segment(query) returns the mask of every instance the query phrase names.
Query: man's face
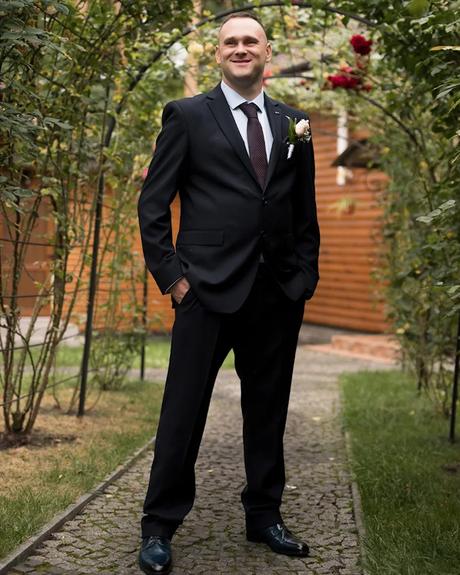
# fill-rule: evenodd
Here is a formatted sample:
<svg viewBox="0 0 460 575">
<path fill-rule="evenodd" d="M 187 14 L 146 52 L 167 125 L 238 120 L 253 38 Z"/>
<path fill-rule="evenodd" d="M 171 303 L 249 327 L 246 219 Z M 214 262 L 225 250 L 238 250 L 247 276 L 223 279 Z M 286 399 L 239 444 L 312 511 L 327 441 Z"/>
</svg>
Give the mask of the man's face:
<svg viewBox="0 0 460 575">
<path fill-rule="evenodd" d="M 241 18 L 237 17 L 229 20 L 222 27 L 219 34 L 219 43 L 216 49 L 216 61 L 220 65 L 224 77 L 233 85 L 246 87 L 259 82 L 263 76 L 265 64 L 271 60 L 272 52 L 271 47 L 267 40 L 264 30 L 259 23 L 251 18 Z"/>
</svg>

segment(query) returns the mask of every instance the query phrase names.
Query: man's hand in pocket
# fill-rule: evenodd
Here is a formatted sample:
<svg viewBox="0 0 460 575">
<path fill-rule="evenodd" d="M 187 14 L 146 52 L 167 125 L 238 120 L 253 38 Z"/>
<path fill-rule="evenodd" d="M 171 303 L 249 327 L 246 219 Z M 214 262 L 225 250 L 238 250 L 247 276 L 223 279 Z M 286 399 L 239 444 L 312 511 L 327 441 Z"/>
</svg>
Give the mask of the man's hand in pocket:
<svg viewBox="0 0 460 575">
<path fill-rule="evenodd" d="M 190 288 L 190 285 L 187 279 L 183 277 L 173 286 L 171 290 L 171 294 L 175 301 L 180 304 L 183 298 Z"/>
</svg>

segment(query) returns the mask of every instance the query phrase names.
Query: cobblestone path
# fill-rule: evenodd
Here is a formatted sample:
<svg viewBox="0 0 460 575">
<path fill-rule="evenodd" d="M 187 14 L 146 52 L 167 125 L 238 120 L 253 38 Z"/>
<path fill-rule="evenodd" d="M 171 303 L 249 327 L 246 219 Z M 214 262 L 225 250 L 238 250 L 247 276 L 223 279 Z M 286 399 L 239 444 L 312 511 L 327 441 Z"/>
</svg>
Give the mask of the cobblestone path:
<svg viewBox="0 0 460 575">
<path fill-rule="evenodd" d="M 360 575 L 358 536 L 353 512 L 350 479 L 340 418 L 340 408 L 337 376 L 340 372 L 367 369 L 384 369 L 385 365 L 316 352 L 299 346 L 298 350 L 285 441 L 285 451 L 287 482 L 282 511 L 286 524 L 309 543 L 312 555 L 304 560 L 273 554 L 266 545 L 246 542 L 244 531 L 244 520 L 239 495 L 244 483 L 239 395 L 239 383 L 233 370 L 221 370 L 216 384 L 204 438 L 197 465 L 197 496 L 194 508 L 176 534 L 173 543 L 174 575 L 243 575 Z M 128 575 L 141 573 L 137 566 L 137 558 L 140 541 L 140 520 L 152 457 L 150 450 L 132 468 L 40 547 L 25 562 L 11 570 L 8 574 L 103 574 Z M 162 379 L 164 372 L 150 369 L 148 379 Z"/>
</svg>

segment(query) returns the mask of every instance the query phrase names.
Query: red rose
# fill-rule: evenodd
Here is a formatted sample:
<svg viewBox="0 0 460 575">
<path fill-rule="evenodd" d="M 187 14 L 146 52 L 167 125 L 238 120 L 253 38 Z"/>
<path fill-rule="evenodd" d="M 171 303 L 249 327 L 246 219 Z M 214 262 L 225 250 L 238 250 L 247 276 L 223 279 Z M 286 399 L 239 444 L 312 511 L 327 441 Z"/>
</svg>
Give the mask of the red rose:
<svg viewBox="0 0 460 575">
<path fill-rule="evenodd" d="M 362 81 L 360 77 L 350 74 L 339 74 L 335 75 L 329 75 L 328 80 L 331 84 L 333 89 L 337 88 L 352 89 L 358 89 L 358 88 Z"/>
<path fill-rule="evenodd" d="M 333 89 L 340 87 L 345 88 L 346 88 L 347 80 L 346 76 L 340 75 L 328 75 L 328 80 L 331 84 Z"/>
<path fill-rule="evenodd" d="M 371 50 L 372 40 L 368 40 L 363 36 L 359 34 L 351 36 L 350 42 L 353 48 L 356 53 L 361 55 L 365 55 L 369 54 Z"/>
</svg>

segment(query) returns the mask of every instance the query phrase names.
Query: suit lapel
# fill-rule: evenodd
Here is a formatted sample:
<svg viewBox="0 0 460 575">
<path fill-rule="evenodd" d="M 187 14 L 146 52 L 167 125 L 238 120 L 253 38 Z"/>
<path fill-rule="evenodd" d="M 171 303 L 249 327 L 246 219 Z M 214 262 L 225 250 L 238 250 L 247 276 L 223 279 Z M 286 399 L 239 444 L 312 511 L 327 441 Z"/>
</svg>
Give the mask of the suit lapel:
<svg viewBox="0 0 460 575">
<path fill-rule="evenodd" d="M 258 185 L 257 177 L 249 157 L 247 153 L 245 145 L 237 126 L 232 113 L 225 97 L 219 85 L 209 93 L 207 102 L 220 128 L 240 159 L 243 164 Z"/>
<path fill-rule="evenodd" d="M 207 103 L 215 119 L 223 133 L 247 170 L 261 190 L 265 191 L 270 179 L 273 175 L 279 156 L 281 145 L 281 127 L 282 115 L 278 109 L 278 103 L 265 95 L 265 104 L 270 125 L 273 137 L 273 142 L 268 165 L 266 181 L 264 190 L 261 188 L 244 143 L 224 94 L 221 89 L 219 83 L 212 91 L 207 94 Z"/>
<path fill-rule="evenodd" d="M 265 189 L 267 187 L 270 180 L 274 173 L 276 165 L 278 161 L 280 153 L 282 140 L 282 115 L 279 109 L 278 103 L 270 98 L 265 93 L 265 105 L 273 137 L 273 141 L 269 160 L 265 185 Z"/>
</svg>

